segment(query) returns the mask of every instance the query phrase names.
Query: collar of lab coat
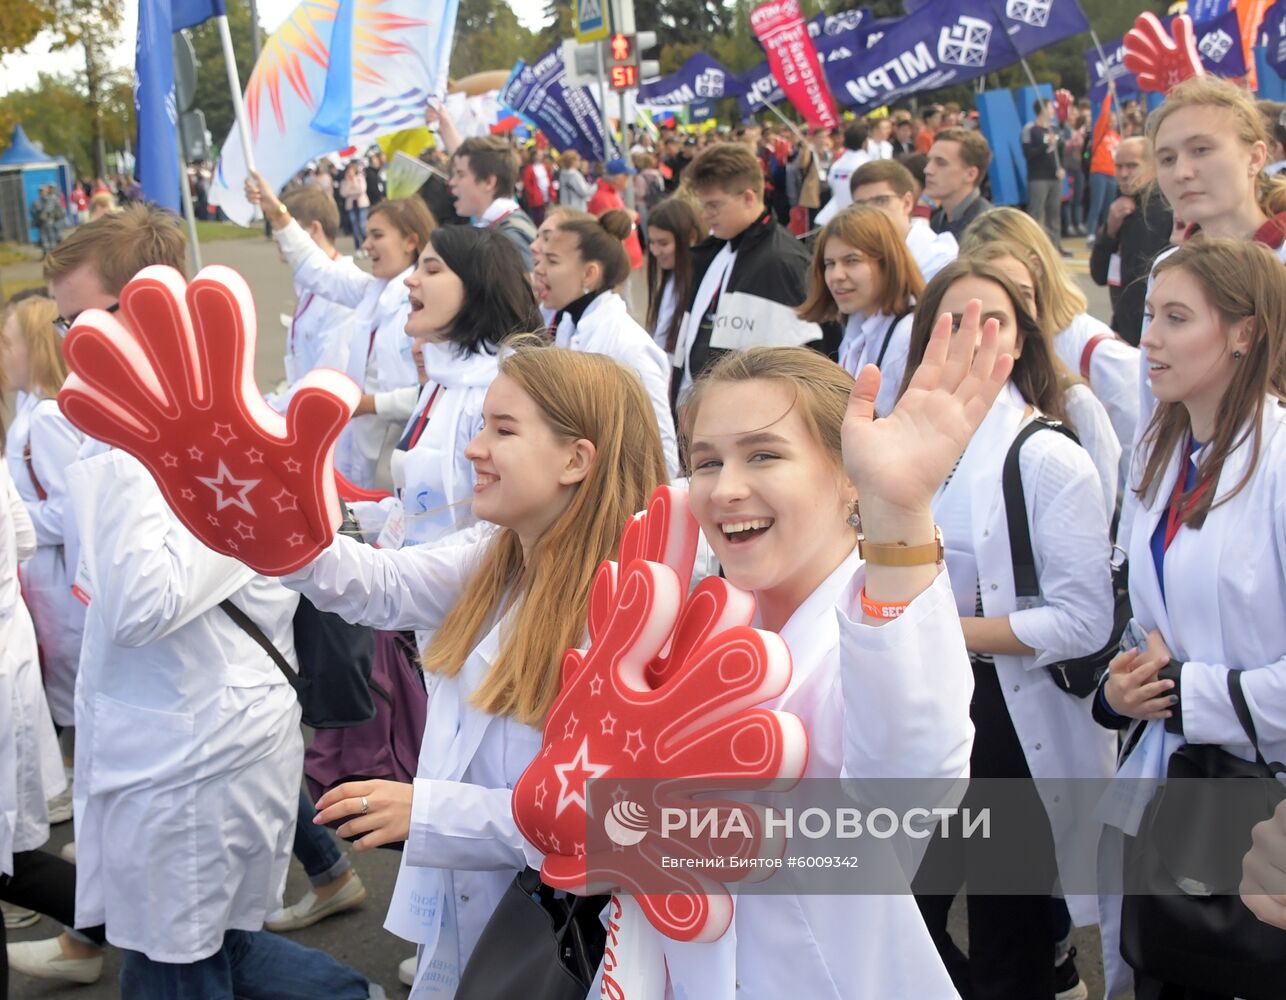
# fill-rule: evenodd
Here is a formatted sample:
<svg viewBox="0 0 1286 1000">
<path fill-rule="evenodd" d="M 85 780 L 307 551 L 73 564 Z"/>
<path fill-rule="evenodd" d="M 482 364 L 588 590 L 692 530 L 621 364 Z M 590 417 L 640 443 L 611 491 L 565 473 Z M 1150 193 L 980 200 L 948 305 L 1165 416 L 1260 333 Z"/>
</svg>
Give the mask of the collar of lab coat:
<svg viewBox="0 0 1286 1000">
<path fill-rule="evenodd" d="M 560 347 L 581 348 L 586 337 L 595 332 L 599 327 L 610 326 L 625 320 L 631 321 L 624 300 L 613 291 L 605 291 L 592 300 L 585 309 L 578 322 L 569 314 L 563 314 L 556 332 L 555 343 Z"/>
<path fill-rule="evenodd" d="M 426 372 L 430 380 L 445 389 L 487 386 L 493 381 L 497 372 L 498 359 L 496 355 L 480 352 L 461 357 L 454 345 L 447 343 L 426 344 L 423 349 Z"/>
<path fill-rule="evenodd" d="M 791 652 L 792 672 L 788 688 L 780 700 L 784 701 L 801 685 L 831 650 L 837 649 L 839 640 L 839 628 L 835 610 L 841 594 L 863 562 L 856 543 L 852 551 L 804 601 L 779 632 Z"/>
</svg>

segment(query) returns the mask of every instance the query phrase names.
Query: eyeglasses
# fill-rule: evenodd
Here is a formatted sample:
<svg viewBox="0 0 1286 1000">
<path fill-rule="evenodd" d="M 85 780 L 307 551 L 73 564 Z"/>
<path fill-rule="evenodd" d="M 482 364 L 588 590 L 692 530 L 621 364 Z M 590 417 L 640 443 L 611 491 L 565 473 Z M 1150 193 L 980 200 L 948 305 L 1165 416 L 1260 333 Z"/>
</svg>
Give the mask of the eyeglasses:
<svg viewBox="0 0 1286 1000">
<path fill-rule="evenodd" d="M 893 195 L 884 194 L 862 199 L 853 199 L 853 204 L 858 206 L 882 208 L 886 207 L 896 200 Z"/>
<path fill-rule="evenodd" d="M 61 337 L 65 337 L 68 333 L 71 327 L 82 313 L 78 312 L 69 318 L 65 318 L 60 315 L 53 322 L 53 326 L 57 334 Z M 102 310 L 110 313 L 114 313 L 118 311 L 120 307 L 120 303 L 114 303 Z"/>
</svg>

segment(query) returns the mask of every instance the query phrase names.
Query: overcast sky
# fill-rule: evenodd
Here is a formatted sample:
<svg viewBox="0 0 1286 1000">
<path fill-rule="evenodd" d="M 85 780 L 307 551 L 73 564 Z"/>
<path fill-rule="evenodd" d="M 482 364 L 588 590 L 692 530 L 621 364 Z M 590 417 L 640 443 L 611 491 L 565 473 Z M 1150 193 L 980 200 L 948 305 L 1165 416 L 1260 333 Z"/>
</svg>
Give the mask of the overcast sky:
<svg viewBox="0 0 1286 1000">
<path fill-rule="evenodd" d="M 84 65 L 78 50 L 54 54 L 50 53 L 47 39 L 42 36 L 34 41 L 25 51 L 0 60 L 0 94 L 34 85 L 40 71 L 72 72 Z M 127 0 L 125 23 L 118 42 L 111 52 L 113 64 L 132 68 L 138 4 L 137 0 Z M 259 16 L 264 28 L 271 34 L 298 4 L 298 0 L 257 0 Z M 508 0 L 521 22 L 531 28 L 539 27 L 545 0 Z M 243 84 L 251 67 L 239 67 Z"/>
</svg>

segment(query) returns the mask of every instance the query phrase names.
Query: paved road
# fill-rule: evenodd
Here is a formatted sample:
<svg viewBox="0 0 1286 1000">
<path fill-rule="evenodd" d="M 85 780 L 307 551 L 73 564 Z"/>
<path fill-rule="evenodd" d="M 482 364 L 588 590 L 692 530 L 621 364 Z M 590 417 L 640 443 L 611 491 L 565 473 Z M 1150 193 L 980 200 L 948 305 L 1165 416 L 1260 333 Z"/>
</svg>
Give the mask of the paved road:
<svg viewBox="0 0 1286 1000">
<path fill-rule="evenodd" d="M 379 850 L 357 857 L 354 865 L 368 888 L 369 900 L 362 909 L 338 916 L 291 936 L 306 946 L 324 949 L 383 985 L 395 1000 L 406 997 L 409 991 L 397 983 L 396 966 L 414 950 L 382 929 L 382 919 L 396 876 L 398 854 Z M 210 243 L 204 247 L 205 262 L 230 265 L 247 277 L 257 304 L 260 330 L 256 353 L 256 375 L 261 387 L 270 388 L 283 376 L 284 328 L 278 317 L 293 310 L 293 293 L 289 273 L 277 256 L 274 243 L 257 238 Z M 108 948 L 103 977 L 95 986 L 85 987 L 39 982 L 14 974 L 10 995 L 13 1000 L 65 998 L 77 1000 L 106 1000 L 117 997 L 118 955 Z M 1093 997 L 1100 994 L 1102 982 L 1097 931 L 1077 931 L 1074 939 L 1080 955 L 1078 965 Z M 1091 313 L 1106 318 L 1109 314 L 1106 292 L 1089 282 L 1085 251 L 1078 241 L 1068 243 L 1078 251 L 1070 267 L 1090 299 Z M 10 940 L 29 940 L 52 935 L 58 930 L 47 918 L 32 928 L 11 933 Z M 294 902 L 308 886 L 298 863 L 293 863 L 286 898 Z M 71 823 L 55 828 L 49 847 L 55 851 L 72 837 Z M 953 930 L 962 945 L 967 937 L 959 903 L 953 914 Z M 855 928 L 854 933 L 872 933 L 872 929 Z"/>
</svg>

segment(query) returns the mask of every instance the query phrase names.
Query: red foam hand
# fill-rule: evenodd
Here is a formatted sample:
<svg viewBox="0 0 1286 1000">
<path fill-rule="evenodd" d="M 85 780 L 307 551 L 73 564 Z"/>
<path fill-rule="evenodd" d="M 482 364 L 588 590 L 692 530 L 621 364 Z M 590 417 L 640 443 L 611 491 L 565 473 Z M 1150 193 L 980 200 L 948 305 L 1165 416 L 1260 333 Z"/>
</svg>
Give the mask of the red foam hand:
<svg viewBox="0 0 1286 1000">
<path fill-rule="evenodd" d="M 1165 93 L 1181 81 L 1205 72 L 1196 47 L 1192 20 L 1186 13 L 1175 17 L 1172 23 L 1173 39 L 1156 15 L 1149 12 L 1137 16 L 1134 27 L 1125 33 L 1123 63 L 1136 77 L 1141 88 L 1146 91 Z"/>
<path fill-rule="evenodd" d="M 724 884 L 761 869 L 707 869 L 662 867 L 662 854 L 763 856 L 780 853 L 780 846 L 766 840 L 759 810 L 736 802 L 699 802 L 703 810 L 715 809 L 719 832 L 735 817 L 738 834 L 722 839 L 711 830 L 685 837 L 672 833 L 662 844 L 659 833 L 663 808 L 692 806 L 695 795 L 737 783 L 739 788 L 779 787 L 803 776 L 808 745 L 802 722 L 793 715 L 754 707 L 783 693 L 791 674 L 789 650 L 778 635 L 750 628 L 755 602 L 719 578 L 704 579 L 685 602 L 686 581 L 665 565 L 635 559 L 620 572 L 605 562 L 591 595 L 591 616 L 598 624 L 589 650 L 569 650 L 563 665 L 563 685 L 545 726 L 544 747 L 514 788 L 514 817 L 526 838 L 547 853 L 541 875 L 552 886 L 578 891 L 620 889 L 633 895 L 652 926 L 679 940 L 710 941 L 722 935 L 732 919 L 732 902 Z M 610 779 L 650 779 L 645 802 L 635 804 L 646 816 L 649 834 L 623 852 L 600 850 L 607 811 L 601 808 Z M 651 682 L 656 661 L 668 647 L 670 659 L 655 688 Z M 587 803 L 586 781 L 596 779 L 591 802 Z"/>
<path fill-rule="evenodd" d="M 63 350 L 72 372 L 59 395 L 59 405 L 70 421 L 87 434 L 132 454 L 148 468 L 174 512 L 189 530 L 213 550 L 237 558 L 262 574 L 281 575 L 309 563 L 331 540 L 342 519 L 333 466 L 333 445 L 361 396 L 350 378 L 331 370 L 315 371 L 305 378 L 283 417 L 267 405 L 253 381 L 256 334 L 255 309 L 248 287 L 236 272 L 221 266 L 206 267 L 190 285 L 171 267 L 151 266 L 143 270 L 121 290 L 117 315 L 94 309 L 83 312 L 66 337 Z"/>
<path fill-rule="evenodd" d="M 353 483 L 336 470 L 335 477 L 339 494 L 342 499 L 347 502 L 371 501 L 376 502 L 391 496 L 390 492 L 382 490 L 365 488 Z"/>
</svg>

